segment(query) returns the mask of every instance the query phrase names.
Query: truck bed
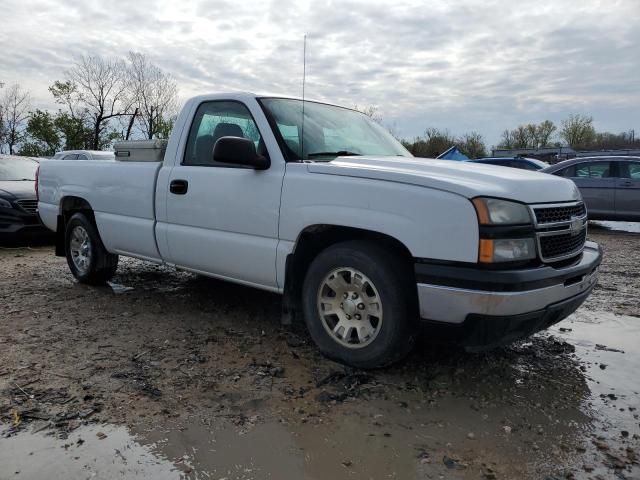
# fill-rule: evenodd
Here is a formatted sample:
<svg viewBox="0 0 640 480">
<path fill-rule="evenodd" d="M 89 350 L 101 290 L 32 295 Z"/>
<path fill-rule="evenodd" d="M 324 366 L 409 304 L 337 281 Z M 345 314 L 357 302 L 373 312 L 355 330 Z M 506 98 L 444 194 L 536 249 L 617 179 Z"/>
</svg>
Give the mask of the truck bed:
<svg viewBox="0 0 640 480">
<path fill-rule="evenodd" d="M 40 167 L 39 204 L 39 213 L 45 225 L 55 231 L 62 200 L 71 197 L 79 197 L 86 200 L 93 210 L 103 243 L 109 252 L 127 254 L 152 260 L 160 260 L 154 235 L 155 217 L 155 189 L 157 176 L 162 164 L 158 162 L 122 162 L 114 160 L 91 160 L 87 161 L 43 160 Z"/>
</svg>

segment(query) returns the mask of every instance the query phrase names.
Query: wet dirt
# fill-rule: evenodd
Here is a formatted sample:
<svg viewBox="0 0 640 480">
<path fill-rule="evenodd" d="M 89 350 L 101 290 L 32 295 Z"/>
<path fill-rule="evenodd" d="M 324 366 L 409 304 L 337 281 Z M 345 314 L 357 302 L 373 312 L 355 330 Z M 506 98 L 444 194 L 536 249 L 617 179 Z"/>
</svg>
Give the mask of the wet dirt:
<svg viewBox="0 0 640 480">
<path fill-rule="evenodd" d="M 593 227 L 590 237 L 606 249 L 599 284 L 581 310 L 548 331 L 508 347 L 481 354 L 468 354 L 445 343 L 434 343 L 426 330 L 416 351 L 403 364 L 372 373 L 348 369 L 320 357 L 302 327 L 282 328 L 278 296 L 132 260 L 123 260 L 111 286 L 89 287 L 74 283 L 63 259 L 54 257 L 52 246 L 0 250 L 0 478 L 42 478 L 337 479 L 508 478 L 640 478 L 640 384 L 638 373 L 640 366 L 640 235 Z"/>
</svg>

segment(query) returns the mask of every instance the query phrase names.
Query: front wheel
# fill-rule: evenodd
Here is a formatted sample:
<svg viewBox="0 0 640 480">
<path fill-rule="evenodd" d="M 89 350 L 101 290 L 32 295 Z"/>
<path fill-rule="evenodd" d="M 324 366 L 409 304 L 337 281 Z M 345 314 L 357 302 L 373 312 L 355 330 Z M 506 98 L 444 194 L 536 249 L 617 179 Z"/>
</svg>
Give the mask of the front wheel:
<svg viewBox="0 0 640 480">
<path fill-rule="evenodd" d="M 102 284 L 111 279 L 116 272 L 118 261 L 118 255 L 111 254 L 105 248 L 93 223 L 89 221 L 83 213 L 75 213 L 66 225 L 65 234 L 65 247 L 67 262 L 72 273 L 79 282 L 94 285 Z"/>
<path fill-rule="evenodd" d="M 379 368 L 399 360 L 407 354 L 414 344 L 417 328 L 416 288 L 409 269 L 401 257 L 372 243 L 364 241 L 352 241 L 334 245 L 320 253 L 311 264 L 306 275 L 303 287 L 303 305 L 305 320 L 311 335 L 321 352 L 331 359 L 359 368 Z"/>
</svg>

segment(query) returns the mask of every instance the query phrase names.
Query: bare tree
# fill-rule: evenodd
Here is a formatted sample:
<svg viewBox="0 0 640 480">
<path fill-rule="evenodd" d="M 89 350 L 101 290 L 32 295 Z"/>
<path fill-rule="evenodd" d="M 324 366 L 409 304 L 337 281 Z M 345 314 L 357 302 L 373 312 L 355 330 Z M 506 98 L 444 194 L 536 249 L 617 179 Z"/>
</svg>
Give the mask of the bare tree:
<svg viewBox="0 0 640 480">
<path fill-rule="evenodd" d="M 177 109 L 177 85 L 171 76 L 149 61 L 145 55 L 140 53 L 128 52 L 129 66 L 128 70 L 129 76 L 131 100 L 137 111 L 138 126 L 146 138 L 150 139 L 164 135 L 166 131 L 166 125 L 175 113 Z M 131 132 L 129 127 L 127 136 Z"/>
<path fill-rule="evenodd" d="M 353 109 L 362 113 L 370 118 L 377 123 L 382 124 L 382 116 L 379 111 L 378 107 L 374 105 L 370 105 L 365 107 L 360 107 L 356 104 Z"/>
<path fill-rule="evenodd" d="M 28 91 L 24 91 L 17 83 L 9 86 L 2 98 L 0 102 L 0 111 L 2 114 L 2 138 L 1 143 L 8 145 L 9 154 L 14 154 L 14 148 L 22 139 L 25 133 L 25 123 L 29 116 L 30 100 L 30 95 Z"/>
<path fill-rule="evenodd" d="M 505 129 L 502 134 L 500 144 L 499 142 L 498 148 L 510 149 L 514 148 L 514 140 L 512 136 L 512 131 L 508 129 Z"/>
<path fill-rule="evenodd" d="M 596 133 L 593 124 L 593 118 L 590 116 L 578 114 L 572 114 L 567 119 L 562 122 L 562 126 L 559 133 L 560 137 L 571 147 L 575 149 L 581 149 L 590 148 L 594 143 L 596 139 Z"/>
<path fill-rule="evenodd" d="M 111 119 L 131 114 L 131 99 L 128 93 L 129 84 L 127 80 L 126 69 L 124 62 L 120 60 L 95 56 L 82 56 L 77 60 L 72 68 L 66 72 L 66 82 L 56 82 L 51 90 L 57 101 L 68 106 L 73 117 L 77 119 L 78 113 L 77 108 L 82 109 L 90 121 L 90 127 L 93 133 L 92 148 L 98 149 L 109 139 L 105 137 Z M 56 90 L 55 86 L 64 88 Z"/>
<path fill-rule="evenodd" d="M 451 134 L 448 130 L 435 128 L 431 127 L 426 129 L 424 135 L 420 137 L 416 137 L 413 141 L 403 140 L 402 143 L 412 154 L 418 157 L 435 158 L 453 146 L 456 146 L 463 153 L 471 158 L 480 158 L 486 156 L 486 147 L 482 135 L 476 132 L 466 133 L 458 137 Z"/>
<path fill-rule="evenodd" d="M 0 99 L 0 154 L 4 153 L 4 140 L 6 136 L 6 131 L 4 121 L 4 113 L 2 102 Z"/>
<path fill-rule="evenodd" d="M 456 144 L 461 151 L 470 158 L 475 159 L 485 157 L 487 154 L 486 146 L 482 135 L 477 132 L 471 132 L 463 135 L 457 140 Z"/>
<path fill-rule="evenodd" d="M 514 148 L 527 148 L 532 147 L 533 141 L 531 134 L 531 129 L 524 125 L 519 125 L 516 129 L 512 131 L 512 134 L 514 142 Z"/>
<path fill-rule="evenodd" d="M 512 130 L 504 130 L 499 148 L 511 149 L 540 148 L 549 145 L 552 137 L 557 128 L 551 121 L 546 120 L 537 125 L 532 123 L 521 125 Z"/>
<path fill-rule="evenodd" d="M 550 145 L 553 135 L 557 129 L 557 128 L 553 122 L 549 120 L 545 120 L 538 125 L 536 129 L 536 135 L 537 147 L 545 147 Z"/>
</svg>

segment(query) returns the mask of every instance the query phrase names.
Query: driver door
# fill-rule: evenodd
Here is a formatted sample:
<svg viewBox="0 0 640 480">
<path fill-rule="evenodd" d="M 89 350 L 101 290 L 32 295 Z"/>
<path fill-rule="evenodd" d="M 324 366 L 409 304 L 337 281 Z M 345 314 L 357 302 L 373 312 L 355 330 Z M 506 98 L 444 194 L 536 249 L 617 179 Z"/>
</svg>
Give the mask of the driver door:
<svg viewBox="0 0 640 480">
<path fill-rule="evenodd" d="M 169 191 L 167 195 L 167 215 L 166 236 L 171 262 L 177 266 L 221 278 L 251 285 L 276 289 L 276 254 L 281 187 L 284 173 L 284 163 L 272 162 L 270 169 L 258 171 L 252 168 L 212 161 L 214 143 L 223 136 L 237 136 L 253 140 L 259 153 L 268 155 L 262 136 L 250 111 L 244 103 L 237 101 L 205 101 L 198 106 L 188 136 L 183 158 L 169 173 Z"/>
</svg>

